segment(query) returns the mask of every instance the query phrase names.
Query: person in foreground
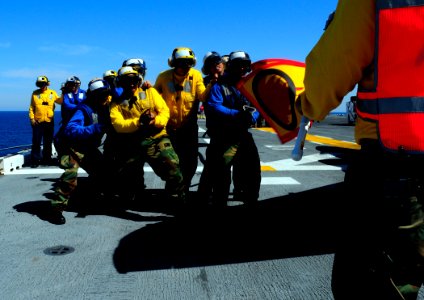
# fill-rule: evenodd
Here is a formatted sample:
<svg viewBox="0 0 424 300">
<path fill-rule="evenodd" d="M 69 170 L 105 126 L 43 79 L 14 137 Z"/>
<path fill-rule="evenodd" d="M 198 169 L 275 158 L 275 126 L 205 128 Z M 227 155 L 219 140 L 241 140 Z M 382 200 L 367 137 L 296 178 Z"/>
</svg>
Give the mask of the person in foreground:
<svg viewBox="0 0 424 300">
<path fill-rule="evenodd" d="M 256 110 L 252 110 L 248 101 L 235 86 L 238 81 L 250 71 L 251 61 L 249 55 L 243 51 L 235 51 L 230 54 L 225 73 L 211 88 L 210 93 L 205 104 L 206 122 L 208 133 L 211 139 L 206 152 L 206 162 L 210 175 L 212 187 L 212 204 L 219 208 L 227 206 L 231 180 L 231 169 L 234 165 L 233 172 L 239 172 L 232 177 L 238 179 L 239 194 L 238 199 L 251 206 L 257 202 L 259 195 L 261 176 L 260 160 L 258 150 L 249 129 L 256 121 L 259 114 Z"/>
<path fill-rule="evenodd" d="M 79 167 L 82 167 L 88 174 L 94 189 L 102 190 L 102 187 L 108 186 L 107 179 L 107 165 L 102 153 L 99 149 L 103 137 L 110 125 L 109 108 L 109 104 L 111 96 L 111 90 L 107 82 L 99 77 L 89 82 L 86 100 L 78 105 L 66 126 L 59 140 L 65 150 L 60 157 L 60 167 L 65 170 L 61 176 L 55 189 L 55 196 L 51 201 L 53 209 L 50 221 L 55 224 L 64 224 L 66 221 L 62 213 L 67 208 L 69 200 L 77 185 L 77 175 Z"/>
<path fill-rule="evenodd" d="M 296 100 L 296 107 L 301 114 L 312 120 L 322 121 L 329 112 L 340 104 L 344 96 L 358 84 L 357 119 L 355 127 L 355 138 L 361 149 L 351 157 L 345 176 L 346 192 L 340 219 L 343 228 L 334 259 L 332 279 L 332 290 L 335 299 L 415 299 L 423 280 L 424 232 L 422 201 L 422 189 L 416 186 L 413 179 L 423 180 L 422 171 L 424 163 L 424 133 L 418 125 L 423 119 L 424 87 L 422 53 L 424 29 L 424 2 L 420 1 L 340 0 L 332 20 L 321 37 L 306 58 L 305 90 Z"/>
</svg>

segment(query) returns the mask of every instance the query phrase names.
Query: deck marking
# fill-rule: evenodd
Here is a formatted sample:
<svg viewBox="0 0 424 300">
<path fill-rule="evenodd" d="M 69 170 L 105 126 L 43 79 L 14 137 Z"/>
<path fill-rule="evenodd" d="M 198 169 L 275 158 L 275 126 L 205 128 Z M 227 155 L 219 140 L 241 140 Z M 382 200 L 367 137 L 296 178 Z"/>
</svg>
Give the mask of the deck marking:
<svg viewBox="0 0 424 300">
<path fill-rule="evenodd" d="M 335 170 L 341 170 L 345 166 L 337 166 L 327 165 L 320 163 L 320 160 L 329 159 L 333 159 L 337 158 L 336 156 L 329 154 L 314 154 L 308 155 L 303 157 L 301 161 L 295 161 L 291 158 L 268 162 L 261 162 L 262 166 L 267 166 L 276 170 L 277 171 L 314 171 Z M 305 164 L 317 163 L 317 161 L 321 165 L 307 165 Z"/>
<path fill-rule="evenodd" d="M 284 159 L 275 161 L 267 162 L 261 162 L 261 171 L 264 172 L 291 171 L 325 171 L 340 170 L 344 168 L 344 165 L 338 166 L 326 165 L 321 163 L 320 160 L 329 159 L 333 159 L 337 158 L 336 156 L 329 154 L 311 154 L 303 157 L 301 161 L 295 161 L 291 159 Z M 4 175 L 25 175 L 48 174 L 62 174 L 64 170 L 59 168 L 54 168 L 51 167 L 47 168 L 26 168 L 18 169 L 12 172 L 5 173 Z M 144 172 L 148 173 L 153 172 L 152 168 L 146 164 L 144 167 Z M 203 171 L 203 165 L 199 165 L 195 171 L 199 173 Z M 79 168 L 78 173 L 81 174 L 87 174 L 82 168 Z M 318 163 L 320 165 L 307 165 L 305 164 Z"/>
<path fill-rule="evenodd" d="M 261 181 L 261 185 L 297 185 L 301 183 L 291 177 L 262 177 Z"/>
<path fill-rule="evenodd" d="M 294 147 L 293 145 L 287 145 L 283 144 L 281 145 L 265 145 L 265 147 L 270 149 L 273 150 L 279 151 L 283 150 L 292 151 Z M 303 148 L 306 149 L 306 147 Z"/>
</svg>

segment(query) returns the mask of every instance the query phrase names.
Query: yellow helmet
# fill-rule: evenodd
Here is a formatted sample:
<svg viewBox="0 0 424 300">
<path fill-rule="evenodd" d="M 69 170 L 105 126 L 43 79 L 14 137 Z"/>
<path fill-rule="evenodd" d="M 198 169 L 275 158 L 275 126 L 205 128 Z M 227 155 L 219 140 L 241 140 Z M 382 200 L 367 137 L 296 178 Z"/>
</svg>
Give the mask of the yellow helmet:
<svg viewBox="0 0 424 300">
<path fill-rule="evenodd" d="M 168 60 L 168 65 L 172 68 L 176 66 L 176 62 L 180 60 L 180 61 L 184 61 L 188 66 L 193 67 L 195 66 L 196 62 L 196 58 L 194 53 L 192 49 L 187 47 L 178 47 L 173 50 L 172 55 Z"/>
<path fill-rule="evenodd" d="M 112 70 L 108 70 L 104 72 L 103 77 L 104 78 L 111 77 L 116 78 L 118 75 L 116 71 Z"/>
<path fill-rule="evenodd" d="M 118 70 L 117 85 L 122 87 L 125 82 L 129 82 L 136 81 L 138 85 L 142 80 L 143 80 L 141 76 L 133 67 L 129 66 L 126 66 L 122 67 Z"/>
<path fill-rule="evenodd" d="M 133 76 L 137 76 L 139 75 L 138 73 L 133 67 L 129 66 L 123 66 L 125 67 L 121 67 L 118 71 L 118 77 L 130 76 L 135 75 Z"/>
<path fill-rule="evenodd" d="M 46 85 L 49 85 L 50 81 L 48 80 L 47 76 L 41 75 L 43 76 L 38 76 L 36 82 L 36 86 L 39 87 Z"/>
</svg>

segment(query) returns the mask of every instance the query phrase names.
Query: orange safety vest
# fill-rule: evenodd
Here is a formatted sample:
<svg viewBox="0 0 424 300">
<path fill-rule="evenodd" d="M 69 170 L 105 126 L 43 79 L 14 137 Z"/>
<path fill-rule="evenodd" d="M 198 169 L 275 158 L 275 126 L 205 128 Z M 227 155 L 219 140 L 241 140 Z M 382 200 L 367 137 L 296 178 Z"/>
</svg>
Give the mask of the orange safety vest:
<svg viewBox="0 0 424 300">
<path fill-rule="evenodd" d="M 366 90 L 360 85 L 358 86 L 357 113 L 363 119 L 377 122 L 379 141 L 386 150 L 393 151 L 403 150 L 411 154 L 424 154 L 424 148 L 424 23 L 424 0 L 376 0 L 375 52 L 374 59 L 374 87 L 370 90 Z"/>
</svg>

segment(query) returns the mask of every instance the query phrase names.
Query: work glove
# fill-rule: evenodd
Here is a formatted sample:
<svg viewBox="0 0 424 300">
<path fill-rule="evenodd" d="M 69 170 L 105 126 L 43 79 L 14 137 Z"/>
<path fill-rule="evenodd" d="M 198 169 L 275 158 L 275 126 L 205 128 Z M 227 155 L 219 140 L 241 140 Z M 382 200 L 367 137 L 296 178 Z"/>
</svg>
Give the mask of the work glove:
<svg viewBox="0 0 424 300">
<path fill-rule="evenodd" d="M 255 121 L 252 114 L 249 110 L 241 110 L 239 114 L 240 123 L 242 128 L 250 128 L 255 122 Z"/>
<path fill-rule="evenodd" d="M 243 108 L 241 117 L 242 121 L 242 125 L 247 128 L 249 128 L 256 123 L 256 119 L 254 117 L 254 113 L 256 112 L 256 108 L 251 106 L 245 105 L 243 105 Z"/>
<path fill-rule="evenodd" d="M 148 109 L 142 113 L 139 119 L 140 126 L 142 126 L 146 127 L 150 125 L 152 120 L 154 119 L 154 117 L 150 110 L 151 109 Z"/>
</svg>

